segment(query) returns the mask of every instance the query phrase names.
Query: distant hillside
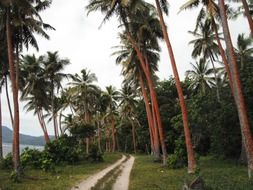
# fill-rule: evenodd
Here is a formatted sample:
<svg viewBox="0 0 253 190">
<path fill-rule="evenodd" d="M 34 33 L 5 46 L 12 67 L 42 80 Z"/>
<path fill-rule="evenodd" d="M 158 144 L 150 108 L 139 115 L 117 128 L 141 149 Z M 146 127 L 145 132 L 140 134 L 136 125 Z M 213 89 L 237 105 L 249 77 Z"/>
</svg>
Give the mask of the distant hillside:
<svg viewBox="0 0 253 190">
<path fill-rule="evenodd" d="M 20 134 L 20 144 L 34 145 L 43 146 L 45 144 L 44 137 L 42 136 L 36 137 L 28 135 Z M 3 127 L 3 142 L 6 143 L 12 143 L 12 130 L 11 130 L 8 128 L 4 126 Z"/>
</svg>

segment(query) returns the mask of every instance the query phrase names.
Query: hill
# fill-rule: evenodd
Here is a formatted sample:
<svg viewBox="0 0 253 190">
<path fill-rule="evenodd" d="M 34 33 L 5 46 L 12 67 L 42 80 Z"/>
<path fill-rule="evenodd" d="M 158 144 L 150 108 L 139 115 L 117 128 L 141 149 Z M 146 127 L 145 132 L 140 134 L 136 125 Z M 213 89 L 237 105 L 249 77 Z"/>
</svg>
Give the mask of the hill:
<svg viewBox="0 0 253 190">
<path fill-rule="evenodd" d="M 45 144 L 44 137 L 42 136 L 37 137 L 23 134 L 20 134 L 20 144 L 35 145 L 39 146 L 43 146 Z M 5 126 L 3 126 L 3 143 L 12 143 L 12 134 L 13 134 L 12 130 Z"/>
</svg>

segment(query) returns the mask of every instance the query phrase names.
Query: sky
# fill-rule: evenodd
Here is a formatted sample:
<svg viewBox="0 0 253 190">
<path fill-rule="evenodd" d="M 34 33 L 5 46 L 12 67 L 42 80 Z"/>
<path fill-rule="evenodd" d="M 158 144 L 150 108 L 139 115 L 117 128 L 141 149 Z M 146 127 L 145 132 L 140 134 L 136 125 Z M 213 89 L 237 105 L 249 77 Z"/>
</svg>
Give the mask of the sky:
<svg viewBox="0 0 253 190">
<path fill-rule="evenodd" d="M 85 68 L 96 74 L 98 80 L 97 84 L 103 89 L 105 86 L 112 85 L 118 88 L 121 88 L 122 77 L 120 76 L 121 68 L 115 64 L 115 57 L 110 55 L 116 50 L 112 47 L 119 45 L 119 40 L 117 37 L 119 30 L 117 19 L 113 18 L 107 22 L 99 29 L 104 16 L 99 13 L 90 13 L 87 17 L 87 12 L 85 8 L 89 0 L 74 0 L 70 1 L 66 0 L 53 0 L 51 7 L 43 12 L 41 16 L 44 22 L 53 26 L 57 30 L 48 32 L 50 39 L 49 41 L 38 36 L 37 39 L 40 50 L 37 52 L 31 48 L 25 53 L 42 55 L 49 51 L 58 51 L 61 58 L 68 58 L 71 64 L 65 68 L 65 73 L 78 73 Z M 170 1 L 169 17 L 165 17 L 165 21 L 168 27 L 168 31 L 174 52 L 180 77 L 184 78 L 185 71 L 190 69 L 190 62 L 193 62 L 191 55 L 192 47 L 187 43 L 194 38 L 186 31 L 194 29 L 196 17 L 198 10 L 183 11 L 178 14 L 179 8 L 186 0 L 178 0 L 176 1 Z M 26 112 L 24 108 L 24 103 L 20 103 L 20 132 L 27 135 L 39 136 L 43 134 L 36 117 L 30 112 Z M 172 76 L 172 72 L 166 47 L 164 43 L 161 43 L 161 52 L 159 66 L 159 71 L 157 74 L 161 80 L 167 79 Z M 231 28 L 233 39 L 236 39 L 237 34 L 244 32 L 249 31 L 247 24 L 246 19 L 240 18 L 241 19 L 229 23 Z M 9 114 L 6 101 L 5 93 L 3 92 L 2 100 L 3 114 L 3 125 L 11 127 Z M 53 128 L 51 124 L 48 124 L 48 132 L 53 135 Z M 153 0 L 148 1 L 153 2 Z"/>
</svg>

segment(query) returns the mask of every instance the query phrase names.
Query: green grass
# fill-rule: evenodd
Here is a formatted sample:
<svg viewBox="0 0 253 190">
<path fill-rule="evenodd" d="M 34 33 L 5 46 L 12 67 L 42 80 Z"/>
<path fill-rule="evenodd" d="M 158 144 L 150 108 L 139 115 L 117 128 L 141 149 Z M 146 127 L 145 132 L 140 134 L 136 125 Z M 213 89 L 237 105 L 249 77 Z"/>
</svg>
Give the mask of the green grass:
<svg viewBox="0 0 253 190">
<path fill-rule="evenodd" d="M 109 165 L 113 163 L 117 160 L 121 158 L 121 154 L 116 153 L 114 154 L 104 154 L 104 162 L 98 163 L 84 162 L 77 165 L 71 165 L 61 166 L 57 167 L 55 173 L 45 172 L 38 170 L 26 170 L 25 173 L 26 177 L 22 178 L 22 183 L 13 183 L 10 179 L 10 171 L 6 171 L 0 170 L 0 189 L 3 190 L 68 190 L 79 182 L 86 178 L 92 174 L 95 173 Z"/>
<path fill-rule="evenodd" d="M 182 169 L 177 169 L 175 170 L 161 167 L 159 163 L 154 163 L 151 157 L 147 156 L 136 156 L 135 164 L 131 173 L 130 184 L 130 190 L 181 190 L 185 180 L 190 180 L 194 178 L 193 174 L 188 176 L 186 168 Z M 208 190 L 253 190 L 253 180 L 249 181 L 247 174 L 247 168 L 243 166 L 236 165 L 236 162 L 227 160 L 223 161 L 210 157 L 202 157 L 199 164 L 200 170 L 200 175 L 204 180 Z"/>
</svg>

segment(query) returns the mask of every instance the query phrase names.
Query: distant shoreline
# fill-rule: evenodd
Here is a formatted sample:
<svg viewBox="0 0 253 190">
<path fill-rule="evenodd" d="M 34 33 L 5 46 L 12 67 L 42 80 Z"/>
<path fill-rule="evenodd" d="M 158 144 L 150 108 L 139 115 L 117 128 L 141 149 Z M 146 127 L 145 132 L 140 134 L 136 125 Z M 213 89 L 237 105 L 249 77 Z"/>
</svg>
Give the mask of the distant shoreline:
<svg viewBox="0 0 253 190">
<path fill-rule="evenodd" d="M 4 157 L 9 153 L 12 151 L 12 144 L 10 143 L 3 143 L 3 155 Z M 23 149 L 27 147 L 30 148 L 41 150 L 45 149 L 44 148 L 44 146 L 30 145 L 24 144 L 20 144 L 20 151 L 21 153 Z"/>
</svg>

